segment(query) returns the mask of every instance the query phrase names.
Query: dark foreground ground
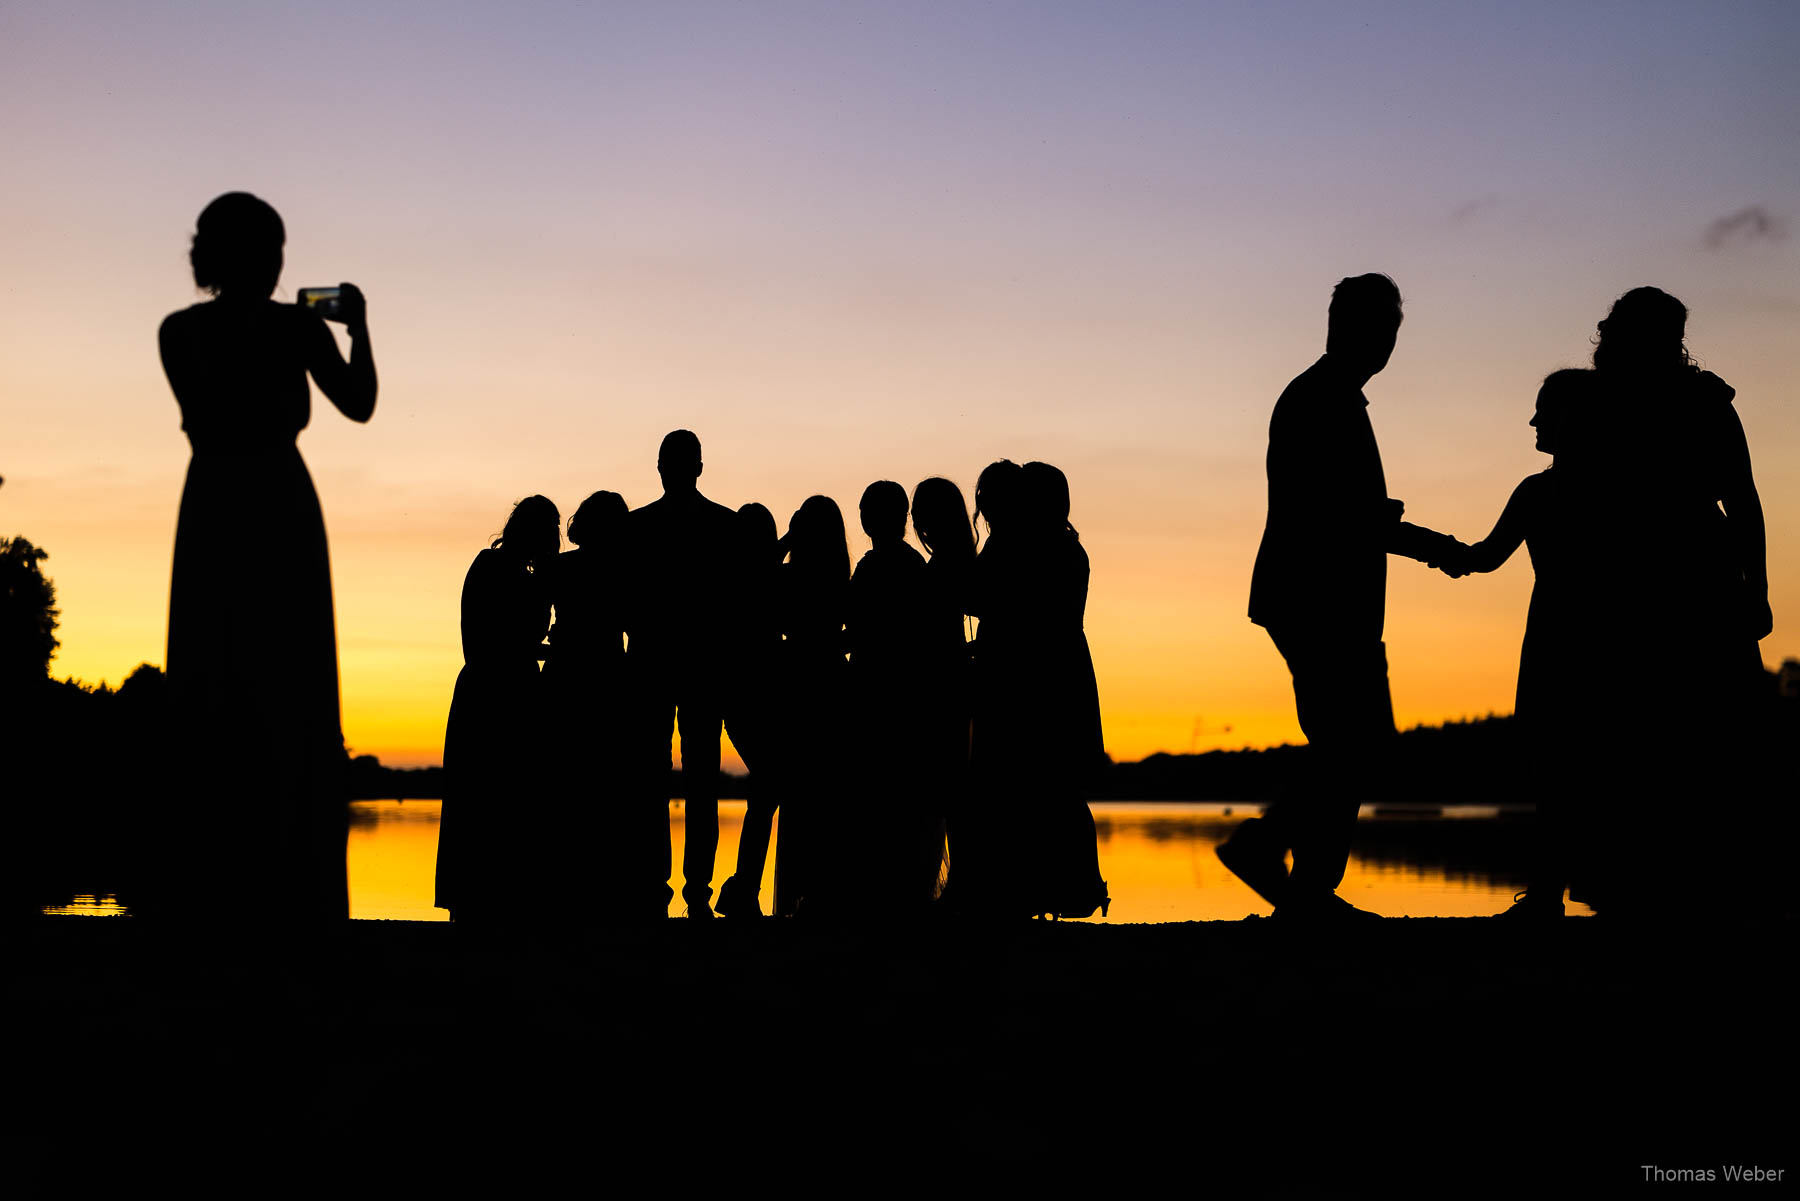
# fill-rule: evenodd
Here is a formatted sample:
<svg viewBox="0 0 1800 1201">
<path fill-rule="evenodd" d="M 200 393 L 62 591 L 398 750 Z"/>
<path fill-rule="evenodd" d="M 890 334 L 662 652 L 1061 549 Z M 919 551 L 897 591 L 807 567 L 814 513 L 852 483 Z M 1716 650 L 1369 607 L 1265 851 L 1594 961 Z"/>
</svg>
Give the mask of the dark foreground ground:
<svg viewBox="0 0 1800 1201">
<path fill-rule="evenodd" d="M 1646 1189 L 1644 1165 L 1717 1171 L 1731 1163 L 1786 1170 L 1779 1191 L 1792 1187 L 1796 1076 L 1792 922 L 1640 926 L 1589 918 L 1526 931 L 1487 919 L 1393 919 L 1368 928 L 1310 935 L 1267 921 L 1146 926 L 1035 924 L 1008 929 L 832 930 L 779 921 L 484 932 L 445 924 L 357 922 L 324 936 L 225 926 L 183 932 L 132 919 L 41 918 L 14 925 L 10 992 L 18 1003 L 9 1091 L 27 1112 L 24 1157 L 49 1162 L 71 1192 L 102 1162 L 190 1190 L 266 1195 L 316 1173 L 384 1191 L 498 1186 L 502 1196 L 709 1191 L 875 1193 L 1013 1193 L 1026 1181 L 1122 1194 L 1364 1193 Z"/>
</svg>

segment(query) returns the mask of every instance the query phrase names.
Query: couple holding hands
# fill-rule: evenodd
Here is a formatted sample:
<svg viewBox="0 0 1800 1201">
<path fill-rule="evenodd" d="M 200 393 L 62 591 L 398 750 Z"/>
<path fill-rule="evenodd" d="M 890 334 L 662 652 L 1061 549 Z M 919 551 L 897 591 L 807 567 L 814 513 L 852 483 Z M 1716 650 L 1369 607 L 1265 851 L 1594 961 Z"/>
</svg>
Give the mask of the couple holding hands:
<svg viewBox="0 0 1800 1201">
<path fill-rule="evenodd" d="M 1402 554 L 1457 576 L 1496 570 L 1524 543 L 1537 573 L 1521 655 L 1516 709 L 1540 817 L 1529 885 L 1507 916 L 1560 918 L 1570 882 L 1595 906 L 1648 904 L 1659 891 L 1646 874 L 1675 799 L 1718 789 L 1731 767 L 1754 757 L 1728 749 L 1744 735 L 1761 663 L 1755 643 L 1770 631 L 1763 518 L 1732 388 L 1694 365 L 1684 346 L 1686 307 L 1658 288 L 1634 288 L 1600 321 L 1592 369 L 1556 371 L 1543 382 L 1531 424 L 1554 465 L 1520 483 L 1488 537 L 1472 545 L 1401 520 L 1402 505 L 1389 497 L 1362 387 L 1389 362 L 1402 320 L 1400 291 L 1385 275 L 1369 274 L 1340 281 L 1331 299 L 1325 355 L 1288 385 L 1273 411 L 1268 456 L 1269 510 L 1252 580 L 1249 616 L 1268 631 L 1292 673 L 1299 721 L 1314 750 L 1309 778 L 1296 793 L 1240 825 L 1218 852 L 1225 865 L 1274 905 L 1276 917 L 1318 922 L 1375 917 L 1338 897 L 1359 805 L 1375 794 L 1395 731 L 1383 638 L 1387 554 Z M 1623 696 L 1592 669 L 1592 650 L 1600 643 L 1657 650 L 1657 691 Z M 1672 695 L 1698 712 L 1692 738 L 1673 748 L 1652 715 Z M 1629 797 L 1640 815 L 1633 822 L 1602 822 L 1610 797 Z"/>
</svg>

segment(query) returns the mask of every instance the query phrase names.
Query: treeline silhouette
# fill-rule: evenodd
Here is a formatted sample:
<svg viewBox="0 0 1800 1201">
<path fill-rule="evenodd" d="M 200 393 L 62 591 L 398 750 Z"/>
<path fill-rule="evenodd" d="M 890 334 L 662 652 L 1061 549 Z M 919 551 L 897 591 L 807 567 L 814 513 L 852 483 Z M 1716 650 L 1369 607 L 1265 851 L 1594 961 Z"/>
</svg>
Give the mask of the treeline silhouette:
<svg viewBox="0 0 1800 1201">
<path fill-rule="evenodd" d="M 144 861 L 136 851 L 170 825 L 171 814 L 190 800 L 182 792 L 183 771 L 168 772 L 168 763 L 201 766 L 207 755 L 205 748 L 172 746 L 169 738 L 166 679 L 159 668 L 143 663 L 117 688 L 65 679 L 8 680 L 7 688 L 7 822 L 16 841 L 11 870 L 7 872 L 8 908 L 35 911 L 79 894 L 128 893 Z"/>
<path fill-rule="evenodd" d="M 89 804 L 104 803 L 109 794 L 128 795 L 135 806 L 149 801 L 142 789 L 150 759 L 165 749 L 167 683 L 159 667 L 143 662 L 117 687 L 46 678 L 32 710 L 34 733 L 27 743 L 38 751 L 26 760 L 52 770 L 56 778 L 34 792 L 41 802 L 79 798 Z M 1391 784 L 1377 805 L 1528 805 L 1531 793 L 1518 768 L 1521 733 L 1512 715 L 1490 716 L 1415 726 L 1398 734 Z M 1093 800 L 1169 802 L 1195 801 L 1264 802 L 1275 800 L 1303 771 L 1311 749 L 1302 743 L 1261 748 L 1222 749 L 1197 753 L 1155 752 L 1140 760 L 1110 762 L 1094 776 Z M 440 799 L 445 775 L 441 766 L 407 768 L 384 765 L 375 754 L 350 755 L 347 766 L 349 800 Z M 1771 746 L 1793 745 L 1800 736 L 1800 659 L 1789 658 L 1778 671 L 1764 668 L 1764 690 L 1769 727 L 1759 737 Z M 744 800 L 749 775 L 721 770 L 716 795 L 722 799 Z M 667 773 L 667 797 L 682 800 L 688 791 L 684 771 L 675 767 Z M 245 797 L 252 796 L 261 781 L 254 776 L 240 781 Z M 195 765 L 207 760 L 203 749 L 184 756 Z M 1469 774 L 1467 764 L 1479 762 L 1493 769 Z M 84 755 L 86 747 L 108 748 L 101 756 Z M 1671 711 L 1671 731 L 1679 729 L 1679 714 Z M 1767 797 L 1745 800 L 1787 799 L 1775 791 Z M 114 754 L 138 746 L 139 754 Z"/>
<path fill-rule="evenodd" d="M 1481 718 L 1418 726 L 1399 733 L 1377 804 L 1518 804 L 1532 801 L 1531 772 L 1520 727 L 1512 715 L 1491 715 Z M 1312 750 L 1308 746 L 1287 744 L 1263 749 L 1218 750 L 1196 754 L 1155 753 L 1139 761 L 1114 763 L 1097 777 L 1094 800 L 1214 801 L 1273 801 L 1302 777 Z M 1767 747 L 1793 746 L 1800 733 L 1800 659 L 1787 659 L 1778 672 L 1764 668 L 1762 716 L 1767 725 L 1753 740 Z M 1670 737 L 1681 738 L 1681 712 L 1673 698 L 1668 715 Z M 1601 749 L 1604 735 L 1596 730 L 1595 745 Z"/>
<path fill-rule="evenodd" d="M 1402 805 L 1516 805 L 1530 801 L 1516 766 L 1521 749 L 1519 728 L 1511 714 L 1418 725 L 1399 733 L 1392 781 L 1380 803 Z M 1283 744 L 1266 748 L 1223 749 L 1197 753 L 1155 752 L 1140 760 L 1111 762 L 1094 776 L 1092 799 L 1099 801 L 1192 801 L 1261 802 L 1276 800 L 1302 770 L 1310 749 L 1303 744 Z M 443 769 L 437 766 L 406 768 L 386 766 L 373 754 L 353 756 L 348 764 L 351 800 L 436 799 L 442 797 Z M 1800 736 L 1800 659 L 1788 659 L 1780 671 L 1764 669 L 1771 725 L 1766 738 L 1792 741 Z M 745 800 L 749 775 L 721 770 L 716 794 L 720 799 Z M 685 773 L 677 767 L 668 772 L 667 796 L 674 801 L 686 797 Z M 1469 762 L 1498 765 L 1495 770 L 1472 774 L 1465 770 Z M 132 676 L 157 670 L 146 663 Z"/>
</svg>

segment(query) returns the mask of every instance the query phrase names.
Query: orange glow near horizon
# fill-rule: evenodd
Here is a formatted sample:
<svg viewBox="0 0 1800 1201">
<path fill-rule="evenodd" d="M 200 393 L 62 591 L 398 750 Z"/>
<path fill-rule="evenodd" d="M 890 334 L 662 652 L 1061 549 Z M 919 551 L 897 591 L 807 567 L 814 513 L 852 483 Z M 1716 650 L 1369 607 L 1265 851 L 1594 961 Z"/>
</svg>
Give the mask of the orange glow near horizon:
<svg viewBox="0 0 1800 1201">
<path fill-rule="evenodd" d="M 1180 613 L 1192 594 L 1158 583 L 1148 564 L 1121 564 L 1093 534 L 1083 531 L 1096 565 L 1087 625 L 1101 691 L 1107 750 L 1115 760 L 1134 760 L 1159 751 L 1182 753 L 1302 742 L 1285 667 L 1265 634 L 1233 610 L 1241 608 L 1222 587 L 1203 597 L 1185 626 Z M 440 763 L 445 715 L 461 660 L 455 608 L 466 549 L 447 538 L 400 549 L 333 537 L 343 720 L 347 746 L 395 767 Z M 1531 573 L 1523 553 L 1493 577 L 1451 581 L 1403 559 L 1391 563 L 1388 645 L 1396 718 L 1401 727 L 1510 712 Z M 153 541 L 147 529 L 107 557 L 77 563 L 46 536 L 53 557 L 44 565 L 57 587 L 64 618 L 54 674 L 116 685 L 139 662 L 161 663 L 170 531 Z M 727 741 L 725 766 L 742 770 Z M 406 570 L 409 565 L 429 566 L 436 579 Z M 279 673 L 280 646 L 270 646 L 272 669 Z M 147 577 L 162 584 L 153 594 L 141 583 Z M 1100 574 L 1110 568 L 1125 578 L 1115 581 Z"/>
</svg>

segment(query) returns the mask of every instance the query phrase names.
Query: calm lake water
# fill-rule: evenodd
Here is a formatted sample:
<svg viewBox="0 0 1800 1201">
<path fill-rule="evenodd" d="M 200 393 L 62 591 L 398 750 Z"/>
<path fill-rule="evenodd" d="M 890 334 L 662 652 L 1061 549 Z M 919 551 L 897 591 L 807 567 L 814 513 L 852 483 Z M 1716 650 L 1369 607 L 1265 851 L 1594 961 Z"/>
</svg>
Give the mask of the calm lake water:
<svg viewBox="0 0 1800 1201">
<path fill-rule="evenodd" d="M 1390 916 L 1474 916 L 1500 912 L 1523 885 L 1525 818 L 1491 809 L 1449 809 L 1442 812 L 1390 812 L 1364 808 L 1354 855 L 1339 894 L 1358 906 Z M 1220 864 L 1213 849 L 1255 805 L 1100 802 L 1094 804 L 1101 867 L 1114 902 L 1106 922 L 1151 922 L 1229 919 L 1270 912 L 1267 905 Z M 362 919 L 448 920 L 446 912 L 431 905 L 441 801 L 414 800 L 355 802 L 347 850 L 351 917 Z M 734 861 L 744 810 L 743 802 L 722 801 L 716 889 Z M 97 915 L 125 912 L 110 896 L 87 896 L 45 912 Z M 684 831 L 681 801 L 670 806 L 677 892 Z M 762 891 L 765 910 L 773 894 L 773 854 Z M 546 821 L 540 835 L 547 842 L 559 837 L 554 821 Z M 675 917 L 683 911 L 679 897 L 670 908 Z M 1584 906 L 1570 905 L 1569 913 L 1587 913 Z"/>
</svg>

